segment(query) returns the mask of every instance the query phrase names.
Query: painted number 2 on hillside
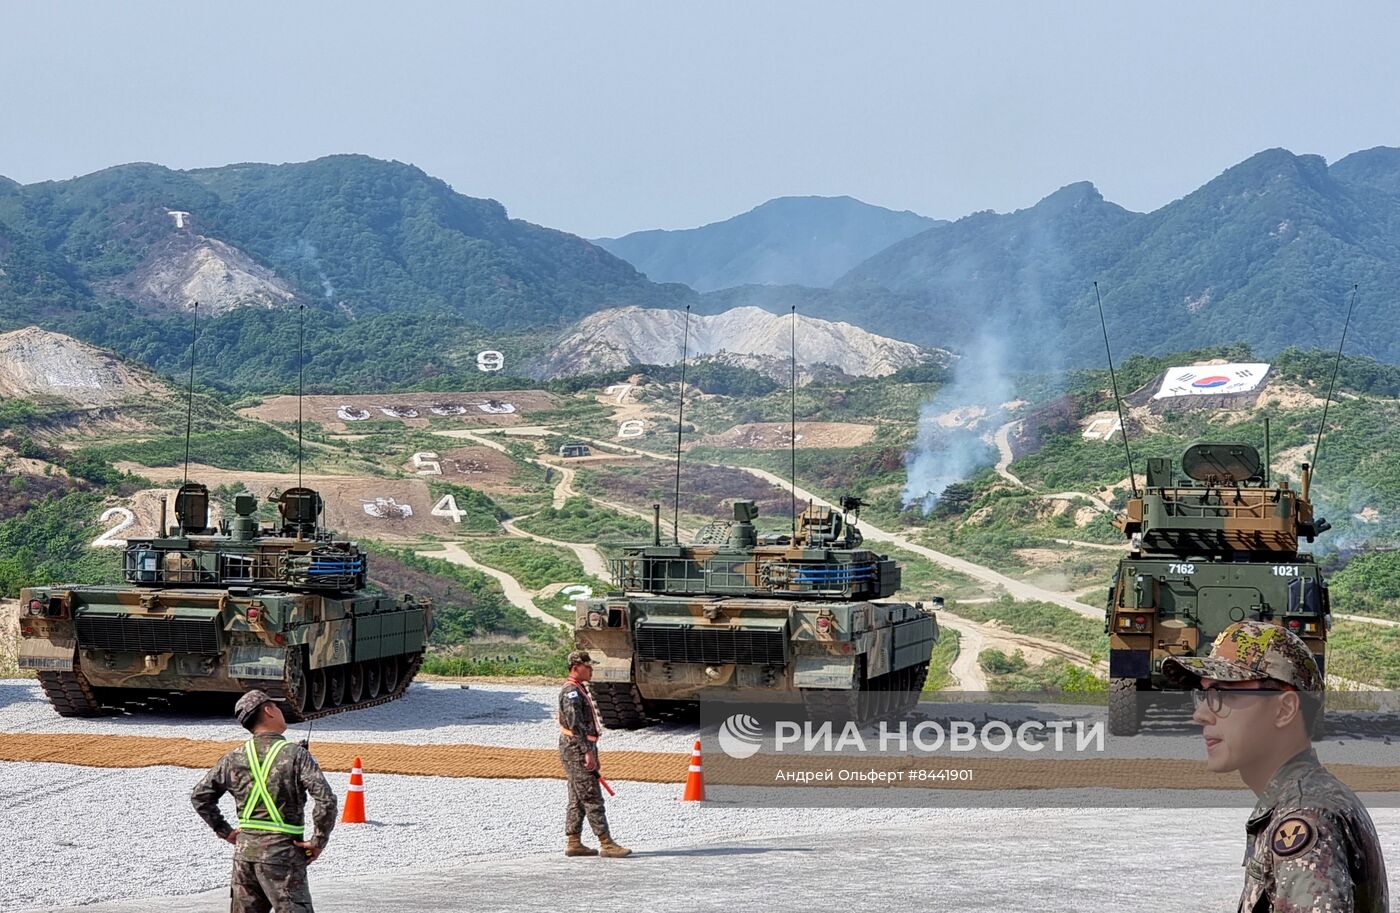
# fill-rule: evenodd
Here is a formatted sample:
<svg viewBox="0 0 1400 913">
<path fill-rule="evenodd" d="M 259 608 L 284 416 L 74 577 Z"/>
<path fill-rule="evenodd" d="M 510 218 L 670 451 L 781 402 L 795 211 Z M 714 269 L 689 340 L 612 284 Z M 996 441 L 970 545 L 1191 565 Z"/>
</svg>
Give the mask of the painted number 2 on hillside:
<svg viewBox="0 0 1400 913">
<path fill-rule="evenodd" d="M 105 523 L 114 517 L 120 517 L 119 522 L 107 530 L 92 542 L 93 547 L 125 547 L 126 541 L 113 538 L 118 533 L 134 525 L 135 521 L 135 515 L 130 509 L 123 507 L 111 507 L 103 512 L 99 522 Z"/>
</svg>

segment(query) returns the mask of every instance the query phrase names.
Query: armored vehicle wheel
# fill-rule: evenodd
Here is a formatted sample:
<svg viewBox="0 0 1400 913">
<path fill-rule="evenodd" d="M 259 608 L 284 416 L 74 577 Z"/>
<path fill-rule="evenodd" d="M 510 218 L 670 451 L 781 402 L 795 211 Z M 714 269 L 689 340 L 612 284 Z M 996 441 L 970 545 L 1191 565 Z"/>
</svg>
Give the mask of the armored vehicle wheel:
<svg viewBox="0 0 1400 913">
<path fill-rule="evenodd" d="M 1109 718 L 1109 733 L 1115 736 L 1132 736 L 1138 733 L 1141 721 L 1137 698 L 1137 680 L 1129 678 L 1113 678 L 1110 683 Z"/>
<path fill-rule="evenodd" d="M 364 699 L 369 700 L 377 698 L 381 692 L 381 665 L 378 661 L 368 660 L 358 664 L 363 668 L 364 678 Z"/>
<path fill-rule="evenodd" d="M 341 706 L 345 703 L 347 689 L 348 667 L 344 665 L 340 665 L 327 670 L 328 690 L 327 700 L 330 706 L 337 707 Z"/>
<path fill-rule="evenodd" d="M 365 675 L 362 663 L 350 663 L 347 668 L 347 699 L 349 703 L 358 703 L 365 697 Z"/>
<path fill-rule="evenodd" d="M 636 729 L 645 726 L 648 722 L 645 704 L 639 692 L 632 683 L 590 682 L 587 686 L 592 694 L 604 726 L 611 729 Z"/>
<path fill-rule="evenodd" d="M 60 716 L 69 717 L 92 717 L 103 715 L 106 711 L 99 700 L 95 691 L 81 671 L 75 668 L 72 672 L 38 672 L 38 678 L 47 698 Z"/>
<path fill-rule="evenodd" d="M 317 712 L 326 706 L 328 690 L 328 677 L 325 669 L 318 669 L 311 672 L 309 677 L 310 685 L 309 693 L 310 699 L 310 709 Z"/>
<path fill-rule="evenodd" d="M 381 670 L 381 691 L 386 694 L 394 691 L 398 688 L 400 673 L 400 662 L 398 657 L 390 657 L 383 660 Z"/>
</svg>

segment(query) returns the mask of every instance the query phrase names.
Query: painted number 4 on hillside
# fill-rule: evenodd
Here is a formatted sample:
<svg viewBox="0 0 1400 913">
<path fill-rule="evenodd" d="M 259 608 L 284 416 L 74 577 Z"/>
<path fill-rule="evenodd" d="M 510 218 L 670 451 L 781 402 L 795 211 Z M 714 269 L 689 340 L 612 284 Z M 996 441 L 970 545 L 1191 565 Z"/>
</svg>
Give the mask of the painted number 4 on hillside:
<svg viewBox="0 0 1400 913">
<path fill-rule="evenodd" d="M 430 513 L 434 516 L 449 518 L 455 523 L 459 523 L 466 512 L 457 507 L 454 496 L 450 493 L 444 495 L 431 509 Z"/>
</svg>

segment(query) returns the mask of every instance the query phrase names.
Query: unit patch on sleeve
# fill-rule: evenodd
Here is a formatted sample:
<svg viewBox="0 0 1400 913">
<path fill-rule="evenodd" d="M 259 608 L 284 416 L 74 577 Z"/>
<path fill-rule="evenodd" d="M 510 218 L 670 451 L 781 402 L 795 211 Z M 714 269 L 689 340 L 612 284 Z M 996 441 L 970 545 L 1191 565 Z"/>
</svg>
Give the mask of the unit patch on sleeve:
<svg viewBox="0 0 1400 913">
<path fill-rule="evenodd" d="M 1290 817 L 1278 824 L 1272 832 L 1271 846 L 1276 857 L 1287 858 L 1297 855 L 1312 847 L 1316 839 L 1316 829 L 1308 822 L 1298 817 Z"/>
</svg>

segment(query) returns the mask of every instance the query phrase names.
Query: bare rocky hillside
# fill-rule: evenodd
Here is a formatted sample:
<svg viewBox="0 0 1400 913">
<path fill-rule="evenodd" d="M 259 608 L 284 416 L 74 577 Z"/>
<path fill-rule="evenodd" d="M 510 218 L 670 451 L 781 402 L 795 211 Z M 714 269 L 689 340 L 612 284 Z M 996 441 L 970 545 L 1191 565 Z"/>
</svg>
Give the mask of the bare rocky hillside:
<svg viewBox="0 0 1400 913">
<path fill-rule="evenodd" d="M 547 378 L 618 369 L 637 364 L 675 364 L 681 360 L 685 313 L 677 310 L 627 307 L 600 311 L 581 321 L 542 358 L 539 372 Z M 799 316 L 796 334 L 796 357 L 800 366 L 830 365 L 851 376 L 883 376 L 934 357 L 936 352 L 913 344 L 873 334 L 849 323 Z M 714 316 L 690 315 L 689 356 L 739 356 L 734 361 L 759 367 L 768 362 L 780 363 L 786 372 L 791 342 L 791 318 L 754 307 L 739 307 Z"/>
<path fill-rule="evenodd" d="M 245 252 L 225 242 L 182 230 L 154 247 L 137 269 L 122 277 L 104 284 L 104 290 L 150 306 L 185 310 L 198 301 L 202 313 L 220 314 L 241 306 L 270 308 L 290 304 L 296 296 L 291 288 L 272 271 L 256 262 Z"/>
<path fill-rule="evenodd" d="M 151 393 L 164 394 L 167 389 L 149 372 L 124 362 L 111 353 L 59 333 L 29 327 L 0 335 L 0 397 L 35 398 L 53 397 L 84 406 L 111 405 L 139 395 Z"/>
</svg>

